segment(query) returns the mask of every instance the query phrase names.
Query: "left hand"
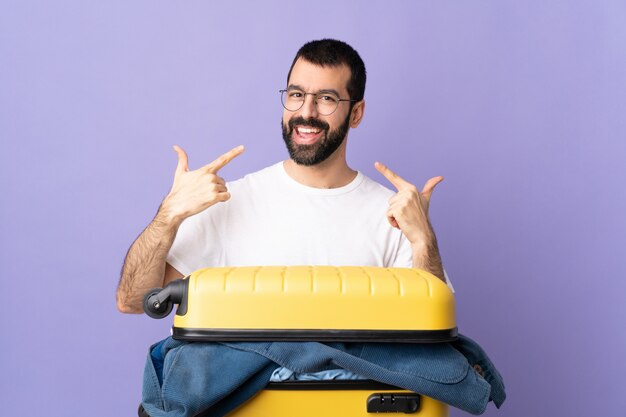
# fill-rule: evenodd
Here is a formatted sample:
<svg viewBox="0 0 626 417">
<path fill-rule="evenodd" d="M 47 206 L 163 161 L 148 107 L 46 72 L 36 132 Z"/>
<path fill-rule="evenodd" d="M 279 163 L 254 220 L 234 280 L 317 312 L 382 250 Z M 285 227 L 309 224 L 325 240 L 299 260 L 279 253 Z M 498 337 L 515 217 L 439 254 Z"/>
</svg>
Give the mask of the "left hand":
<svg viewBox="0 0 626 417">
<path fill-rule="evenodd" d="M 383 164 L 376 162 L 375 167 L 380 173 L 388 179 L 398 191 L 389 201 L 389 207 L 387 211 L 387 218 L 390 224 L 402 231 L 412 245 L 421 244 L 428 244 L 434 237 L 434 233 L 430 224 L 428 216 L 429 202 L 434 189 L 436 185 L 443 181 L 443 177 L 439 176 L 431 178 L 426 182 L 421 192 L 412 184 L 406 181 Z"/>
</svg>

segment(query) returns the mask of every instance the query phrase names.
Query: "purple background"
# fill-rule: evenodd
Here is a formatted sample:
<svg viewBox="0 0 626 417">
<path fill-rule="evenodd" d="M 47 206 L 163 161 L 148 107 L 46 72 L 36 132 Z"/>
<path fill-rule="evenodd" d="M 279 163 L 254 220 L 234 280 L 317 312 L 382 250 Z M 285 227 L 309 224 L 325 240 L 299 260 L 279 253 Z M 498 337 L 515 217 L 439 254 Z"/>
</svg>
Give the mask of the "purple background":
<svg viewBox="0 0 626 417">
<path fill-rule="evenodd" d="M 487 416 L 623 416 L 625 412 L 626 334 L 625 238 L 626 234 L 626 2 L 525 1 L 397 2 L 392 4 L 324 1 L 298 4 L 291 2 L 4 1 L 0 13 L 0 222 L 4 330 L 0 350 L 2 416 L 133 416 L 139 400 L 144 360 L 148 345 L 167 335 L 171 322 L 118 314 L 113 299 L 125 250 L 151 219 L 170 186 L 177 157 L 170 146 L 177 143 L 188 151 L 192 168 L 201 166 L 237 144 L 245 144 L 247 152 L 221 172 L 229 180 L 287 157 L 279 134 L 279 94 L 295 51 L 307 40 L 331 36 L 350 42 L 363 56 L 368 70 L 365 122 L 351 134 L 348 151 L 350 165 L 381 181 L 372 164 L 378 159 L 420 187 L 430 175 L 446 176 L 434 194 L 431 211 L 445 265 L 457 290 L 459 330 L 481 342 L 504 375 L 509 398 L 500 412 L 490 405 Z"/>
</svg>

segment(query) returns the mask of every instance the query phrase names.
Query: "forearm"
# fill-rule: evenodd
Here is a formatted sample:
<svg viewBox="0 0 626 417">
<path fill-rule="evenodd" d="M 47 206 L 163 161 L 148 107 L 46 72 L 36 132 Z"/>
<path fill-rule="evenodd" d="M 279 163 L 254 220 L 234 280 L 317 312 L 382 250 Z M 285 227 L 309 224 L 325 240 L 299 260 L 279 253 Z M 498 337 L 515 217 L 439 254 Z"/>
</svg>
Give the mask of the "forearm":
<svg viewBox="0 0 626 417">
<path fill-rule="evenodd" d="M 119 310 L 124 313 L 143 313 L 143 296 L 150 289 L 163 286 L 167 255 L 172 245 L 181 221 L 169 215 L 162 206 L 153 220 L 130 247 L 125 259 L 117 292 L 117 305 Z"/>
<path fill-rule="evenodd" d="M 424 270 L 434 275 L 439 278 L 444 282 L 445 282 L 443 267 L 438 248 L 436 237 L 433 232 L 432 238 L 428 239 L 426 242 L 412 245 L 413 259 L 413 267 Z"/>
<path fill-rule="evenodd" d="M 180 225 L 184 219 L 199 213 L 217 203 L 227 201 L 230 197 L 225 181 L 217 175 L 219 170 L 243 152 L 243 146 L 238 146 L 207 165 L 197 170 L 189 171 L 187 153 L 178 146 L 173 146 L 178 155 L 178 163 L 174 177 L 174 182 L 169 194 L 164 200 L 155 218 L 141 234 L 131 246 L 125 259 L 117 292 L 117 304 L 120 311 L 126 313 L 141 313 L 143 309 L 143 297 L 148 290 L 163 286 L 166 272 L 166 258 Z M 167 279 L 174 278 L 170 269 Z M 174 270 L 177 275 L 181 274 Z"/>
</svg>

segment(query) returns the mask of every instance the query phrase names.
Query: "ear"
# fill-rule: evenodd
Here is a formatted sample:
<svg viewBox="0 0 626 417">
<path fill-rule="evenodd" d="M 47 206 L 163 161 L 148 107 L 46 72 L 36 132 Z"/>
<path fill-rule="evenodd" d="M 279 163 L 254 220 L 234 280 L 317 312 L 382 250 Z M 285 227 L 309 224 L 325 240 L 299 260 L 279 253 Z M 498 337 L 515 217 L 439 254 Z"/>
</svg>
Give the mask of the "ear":
<svg viewBox="0 0 626 417">
<path fill-rule="evenodd" d="M 356 128 L 360 123 L 363 117 L 364 113 L 365 106 L 365 102 L 366 101 L 362 100 L 361 101 L 355 104 L 352 110 L 350 118 L 350 127 L 352 128 Z"/>
</svg>

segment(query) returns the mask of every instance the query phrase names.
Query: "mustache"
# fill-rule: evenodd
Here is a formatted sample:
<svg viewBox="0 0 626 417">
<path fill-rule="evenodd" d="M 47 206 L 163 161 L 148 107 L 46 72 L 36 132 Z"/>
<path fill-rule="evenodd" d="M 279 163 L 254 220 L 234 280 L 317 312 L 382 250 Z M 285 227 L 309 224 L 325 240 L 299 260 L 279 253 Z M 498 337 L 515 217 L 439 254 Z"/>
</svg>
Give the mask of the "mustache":
<svg viewBox="0 0 626 417">
<path fill-rule="evenodd" d="M 289 128 L 289 133 L 293 132 L 295 125 L 305 126 L 317 128 L 321 129 L 327 132 L 329 129 L 329 125 L 325 122 L 318 119 L 310 118 L 312 119 L 305 119 L 300 116 L 293 118 L 289 120 L 288 124 Z"/>
</svg>

